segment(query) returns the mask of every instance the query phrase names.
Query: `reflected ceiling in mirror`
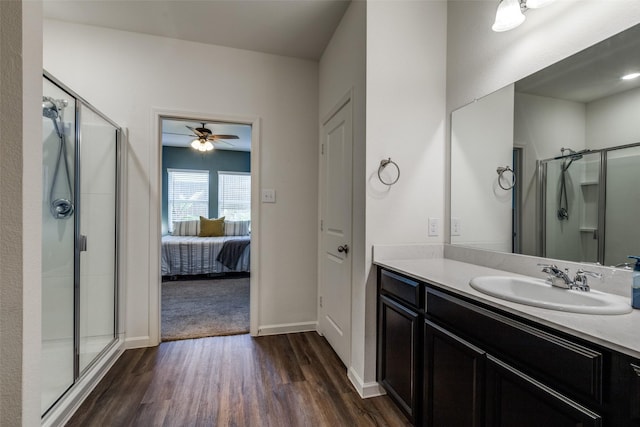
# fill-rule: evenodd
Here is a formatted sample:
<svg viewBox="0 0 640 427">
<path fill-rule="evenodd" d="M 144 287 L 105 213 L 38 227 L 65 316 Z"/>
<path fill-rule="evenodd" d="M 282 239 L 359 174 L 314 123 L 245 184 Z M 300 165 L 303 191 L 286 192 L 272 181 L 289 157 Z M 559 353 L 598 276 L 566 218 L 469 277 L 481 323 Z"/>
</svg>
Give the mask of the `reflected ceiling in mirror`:
<svg viewBox="0 0 640 427">
<path fill-rule="evenodd" d="M 640 25 L 633 27 L 453 112 L 451 119 L 451 220 L 453 225 L 451 243 L 507 252 L 549 257 L 558 259 L 616 265 L 624 263 L 627 255 L 640 255 L 640 232 L 634 221 L 640 214 L 640 191 L 636 187 L 640 180 L 640 128 L 637 124 L 640 110 L 640 77 L 627 79 L 622 77 L 640 72 Z M 508 167 L 514 171 L 514 176 L 498 173 Z M 516 184 L 512 190 L 504 190 L 515 180 Z"/>
</svg>

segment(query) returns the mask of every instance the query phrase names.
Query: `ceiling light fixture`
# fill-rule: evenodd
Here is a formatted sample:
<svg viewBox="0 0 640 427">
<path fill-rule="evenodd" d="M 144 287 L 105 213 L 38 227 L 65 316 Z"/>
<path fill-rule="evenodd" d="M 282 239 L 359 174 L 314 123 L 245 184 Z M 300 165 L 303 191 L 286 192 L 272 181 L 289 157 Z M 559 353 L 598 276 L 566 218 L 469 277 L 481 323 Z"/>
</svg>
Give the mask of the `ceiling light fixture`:
<svg viewBox="0 0 640 427">
<path fill-rule="evenodd" d="M 631 80 L 640 77 L 640 73 L 639 72 L 635 72 L 633 73 L 632 73 L 625 75 L 620 78 L 623 80 Z"/>
<path fill-rule="evenodd" d="M 525 16 L 523 12 L 529 9 L 537 9 L 548 5 L 555 0 L 501 0 L 498 6 L 494 23 L 491 29 L 496 32 L 501 32 L 508 31 L 522 24 L 525 20 Z"/>
<path fill-rule="evenodd" d="M 214 148 L 213 144 L 209 141 L 205 139 L 194 139 L 190 144 L 193 149 L 203 152 L 212 151 Z"/>
</svg>

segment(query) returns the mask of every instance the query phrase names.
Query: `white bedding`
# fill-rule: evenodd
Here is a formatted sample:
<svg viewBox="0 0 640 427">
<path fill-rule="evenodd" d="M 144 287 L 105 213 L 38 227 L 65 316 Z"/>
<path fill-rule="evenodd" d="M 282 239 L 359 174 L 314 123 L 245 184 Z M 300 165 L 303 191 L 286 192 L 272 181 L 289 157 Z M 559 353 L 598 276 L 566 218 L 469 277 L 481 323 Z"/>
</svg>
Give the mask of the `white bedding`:
<svg viewBox="0 0 640 427">
<path fill-rule="evenodd" d="M 250 236 L 199 237 L 195 236 L 162 236 L 161 274 L 164 276 L 187 275 L 232 272 L 249 272 L 250 260 L 250 245 L 247 245 L 234 268 L 229 268 L 216 260 L 222 248 L 225 241 L 234 240 L 250 240 Z"/>
</svg>

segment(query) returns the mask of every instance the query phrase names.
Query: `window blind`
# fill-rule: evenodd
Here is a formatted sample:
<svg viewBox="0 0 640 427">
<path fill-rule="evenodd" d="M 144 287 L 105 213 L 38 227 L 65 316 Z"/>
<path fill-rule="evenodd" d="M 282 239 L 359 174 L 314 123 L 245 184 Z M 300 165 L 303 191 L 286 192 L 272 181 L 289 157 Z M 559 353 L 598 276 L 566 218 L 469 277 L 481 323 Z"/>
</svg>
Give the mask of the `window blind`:
<svg viewBox="0 0 640 427">
<path fill-rule="evenodd" d="M 173 232 L 173 221 L 179 221 L 199 219 L 199 216 L 209 217 L 209 171 L 197 170 L 175 169 L 168 169 L 168 221 L 169 231 Z"/>
<path fill-rule="evenodd" d="M 218 171 L 218 217 L 224 216 L 226 220 L 249 220 L 251 217 L 251 177 L 250 173 L 240 172 L 228 172 Z"/>
</svg>

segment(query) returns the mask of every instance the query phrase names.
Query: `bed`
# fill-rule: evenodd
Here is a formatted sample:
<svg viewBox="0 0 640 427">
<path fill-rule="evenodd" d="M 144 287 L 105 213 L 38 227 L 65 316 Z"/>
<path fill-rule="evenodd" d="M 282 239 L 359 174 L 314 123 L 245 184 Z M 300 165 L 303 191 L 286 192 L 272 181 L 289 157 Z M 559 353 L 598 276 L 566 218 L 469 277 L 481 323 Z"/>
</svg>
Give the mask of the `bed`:
<svg viewBox="0 0 640 427">
<path fill-rule="evenodd" d="M 204 274 L 215 274 L 233 272 L 250 272 L 250 235 L 243 233 L 239 235 L 232 230 L 229 235 L 210 237 L 198 237 L 198 229 L 191 232 L 187 230 L 186 235 L 167 235 L 162 237 L 161 262 L 161 276 L 199 275 Z M 232 228 L 225 223 L 227 230 Z M 181 228 L 174 226 L 174 230 Z"/>
</svg>

